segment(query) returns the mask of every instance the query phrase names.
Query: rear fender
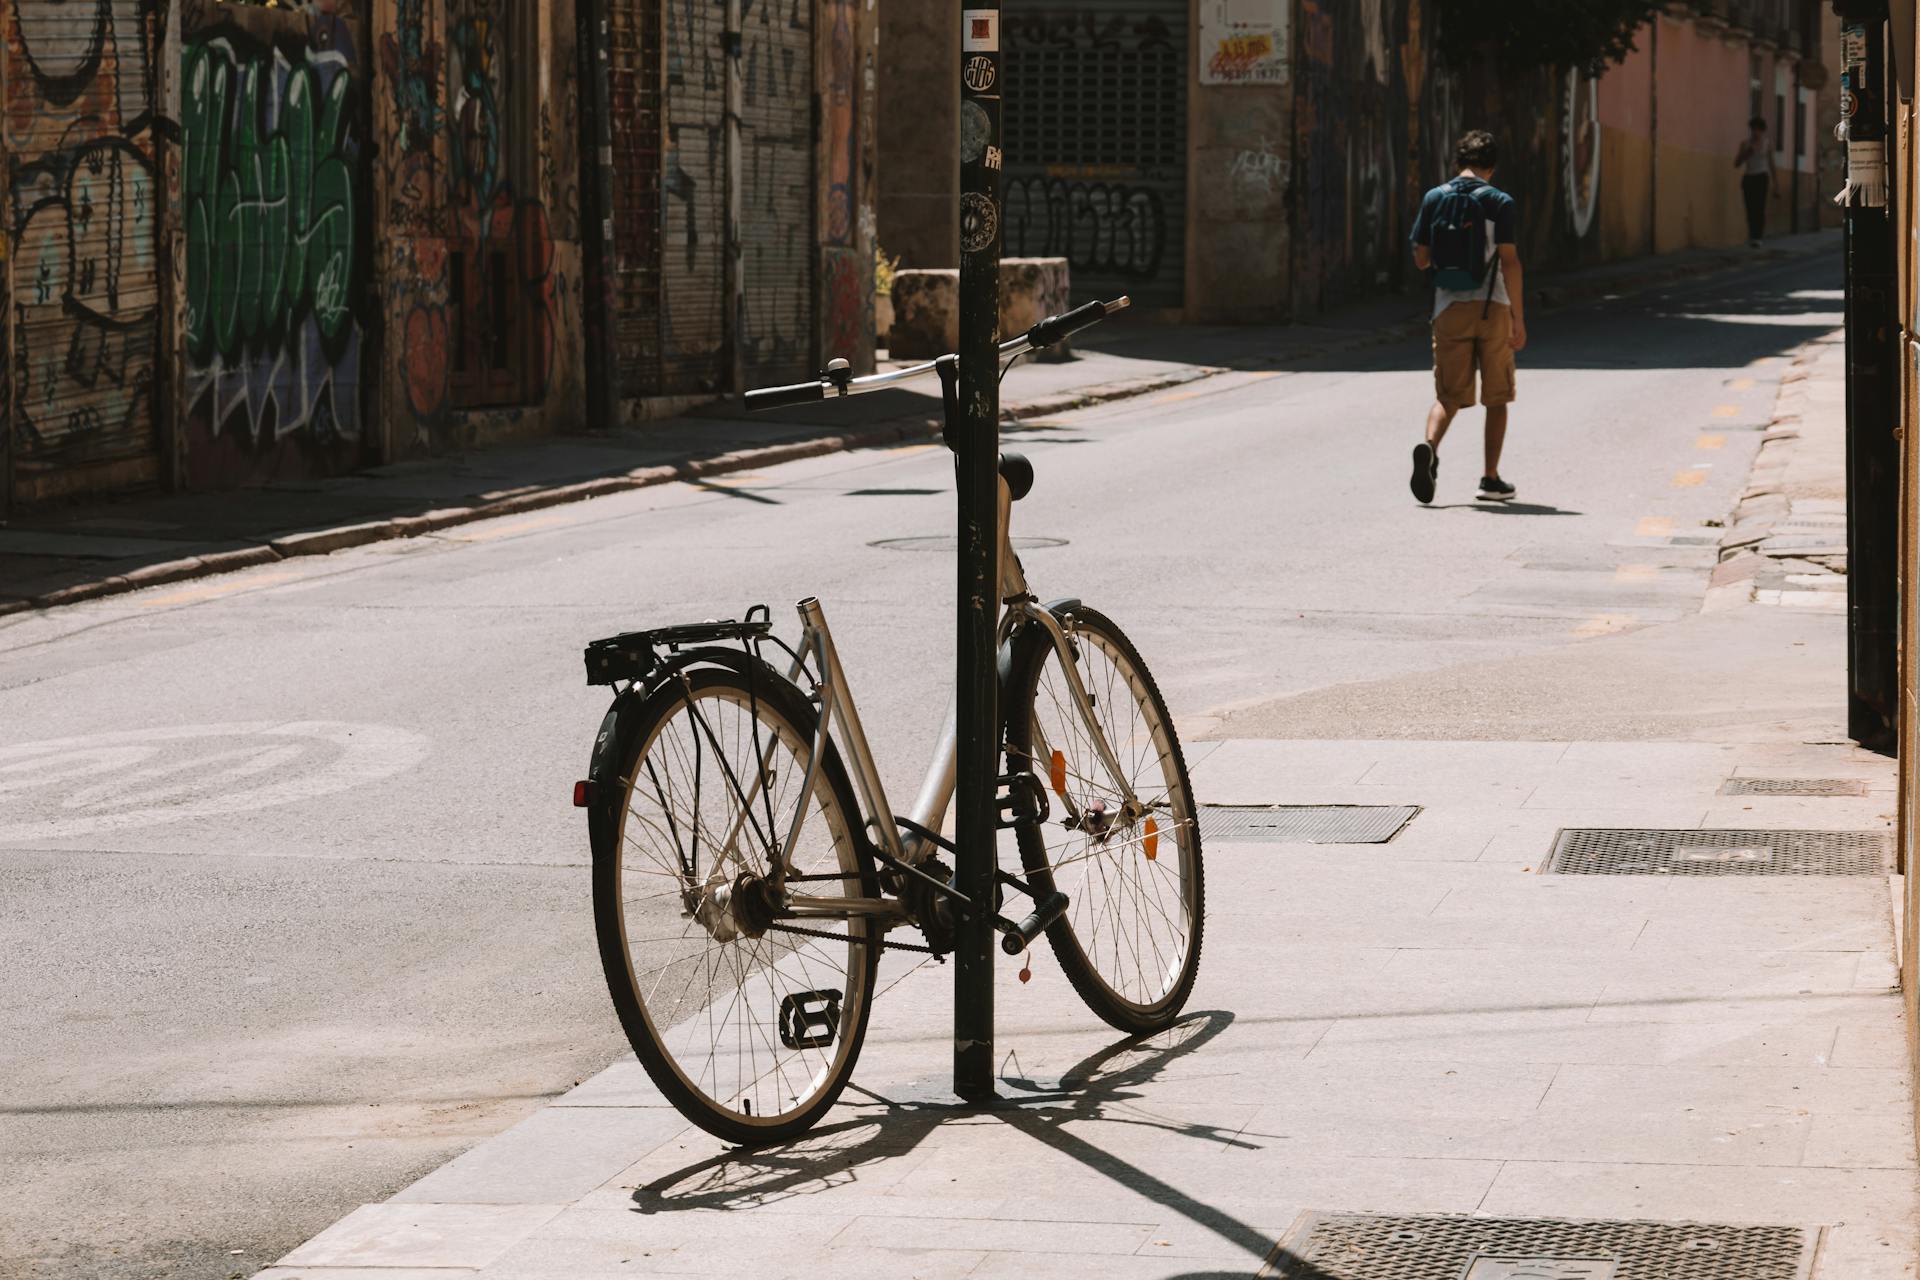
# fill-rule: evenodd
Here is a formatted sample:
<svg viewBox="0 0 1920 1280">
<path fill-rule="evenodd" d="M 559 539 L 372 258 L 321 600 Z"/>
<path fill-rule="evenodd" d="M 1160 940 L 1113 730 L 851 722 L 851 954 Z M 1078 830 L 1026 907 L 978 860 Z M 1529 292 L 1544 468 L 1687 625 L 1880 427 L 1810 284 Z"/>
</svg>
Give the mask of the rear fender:
<svg viewBox="0 0 1920 1280">
<path fill-rule="evenodd" d="M 643 719 L 642 709 L 660 687 L 683 672 L 703 666 L 720 666 L 773 683 L 786 683 L 786 677 L 763 660 L 738 648 L 698 647 L 674 653 L 662 660 L 644 680 L 618 693 L 604 715 L 594 741 L 587 776 L 590 785 L 587 809 L 591 842 L 596 856 L 609 855 L 615 850 L 619 817 L 627 782 L 621 771 L 633 752 Z"/>
</svg>

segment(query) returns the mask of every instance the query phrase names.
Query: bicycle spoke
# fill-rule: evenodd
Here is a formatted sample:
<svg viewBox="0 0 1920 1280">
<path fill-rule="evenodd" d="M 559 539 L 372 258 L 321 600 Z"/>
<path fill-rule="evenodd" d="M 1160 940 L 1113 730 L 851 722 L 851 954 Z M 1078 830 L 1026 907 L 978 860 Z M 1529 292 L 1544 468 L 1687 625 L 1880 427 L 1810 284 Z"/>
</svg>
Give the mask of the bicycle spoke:
<svg viewBox="0 0 1920 1280">
<path fill-rule="evenodd" d="M 749 909 L 729 895 L 752 892 L 784 854 L 800 879 L 786 886 L 793 897 L 865 895 L 852 829 L 855 816 L 841 811 L 824 771 L 806 788 L 811 732 L 769 715 L 770 698 L 725 680 L 698 687 L 691 676 L 674 685 L 683 695 L 661 718 L 642 750 L 626 789 L 618 844 L 632 986 L 672 1073 L 714 1110 L 744 1123 L 773 1122 L 806 1105 L 842 1076 L 850 1026 L 861 1017 L 873 955 L 865 919 L 847 919 L 848 939 L 835 942 L 779 932 L 748 937 Z M 829 1030 L 822 1020 L 825 999 L 841 1001 L 840 1020 Z M 798 829 L 796 845 L 783 851 L 774 843 Z"/>
</svg>

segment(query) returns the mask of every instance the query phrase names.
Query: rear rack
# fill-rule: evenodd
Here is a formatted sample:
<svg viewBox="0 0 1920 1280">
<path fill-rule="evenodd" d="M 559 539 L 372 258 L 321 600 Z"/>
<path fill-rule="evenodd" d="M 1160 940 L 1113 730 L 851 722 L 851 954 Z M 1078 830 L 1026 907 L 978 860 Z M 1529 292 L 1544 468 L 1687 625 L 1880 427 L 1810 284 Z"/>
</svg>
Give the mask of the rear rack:
<svg viewBox="0 0 1920 1280">
<path fill-rule="evenodd" d="M 757 606 L 754 612 L 762 616 L 739 620 L 710 621 L 622 633 L 588 643 L 584 652 L 589 686 L 642 681 L 658 666 L 660 647 L 672 652 L 684 646 L 729 642 L 749 643 L 766 639 L 772 627 L 763 606 Z"/>
</svg>

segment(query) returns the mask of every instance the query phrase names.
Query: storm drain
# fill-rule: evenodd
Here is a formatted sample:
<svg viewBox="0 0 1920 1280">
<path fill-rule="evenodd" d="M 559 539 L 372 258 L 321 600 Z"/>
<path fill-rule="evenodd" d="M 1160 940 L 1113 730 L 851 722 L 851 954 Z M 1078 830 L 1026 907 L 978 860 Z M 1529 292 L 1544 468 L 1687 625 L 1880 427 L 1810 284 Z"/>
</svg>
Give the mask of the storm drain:
<svg viewBox="0 0 1920 1280">
<path fill-rule="evenodd" d="M 1550 873 L 1593 875 L 1870 875 L 1882 872 L 1890 845 L 1887 833 L 1874 831 L 1783 831 L 1700 829 L 1564 829 L 1558 832 L 1546 870 Z"/>
<path fill-rule="evenodd" d="M 1326 1214 L 1305 1214 L 1275 1251 L 1262 1275 L 1302 1280 L 1796 1280 L 1805 1276 L 1811 1253 L 1806 1232 L 1796 1227 L 1652 1222 Z"/>
<path fill-rule="evenodd" d="M 1731 778 L 1719 789 L 1719 794 L 1727 796 L 1770 796 L 1833 797 L 1864 796 L 1869 793 L 1865 781 L 1850 779 L 1742 778 Z"/>
<path fill-rule="evenodd" d="M 1418 806 L 1287 805 L 1266 806 L 1201 806 L 1200 823 L 1203 840 L 1216 839 L 1228 842 L 1346 844 L 1372 844 L 1388 842 L 1422 810 Z"/>
</svg>

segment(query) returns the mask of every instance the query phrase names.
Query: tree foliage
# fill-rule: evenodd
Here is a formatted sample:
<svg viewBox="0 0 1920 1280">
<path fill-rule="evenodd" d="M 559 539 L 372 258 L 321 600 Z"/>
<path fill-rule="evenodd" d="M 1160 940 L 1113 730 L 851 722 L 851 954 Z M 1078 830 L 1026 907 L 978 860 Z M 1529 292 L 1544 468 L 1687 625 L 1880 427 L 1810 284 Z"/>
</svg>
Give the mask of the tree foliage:
<svg viewBox="0 0 1920 1280">
<path fill-rule="evenodd" d="M 1489 57 L 1500 67 L 1515 70 L 1548 67 L 1560 70 L 1575 68 L 1594 69 L 1624 60 L 1635 48 L 1634 35 L 1648 20 L 1668 7 L 1667 0 L 1437 0 L 1441 55 L 1458 68 Z"/>
</svg>

